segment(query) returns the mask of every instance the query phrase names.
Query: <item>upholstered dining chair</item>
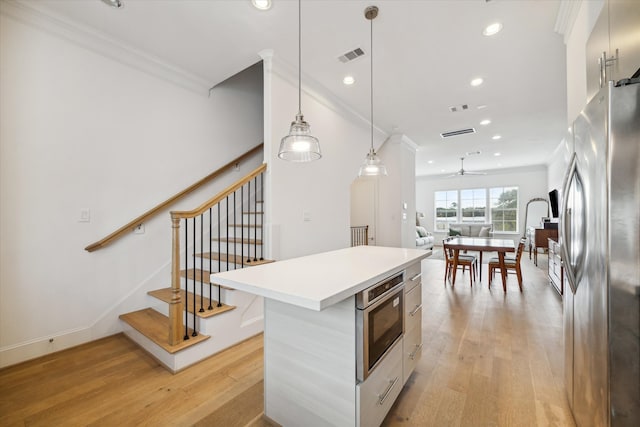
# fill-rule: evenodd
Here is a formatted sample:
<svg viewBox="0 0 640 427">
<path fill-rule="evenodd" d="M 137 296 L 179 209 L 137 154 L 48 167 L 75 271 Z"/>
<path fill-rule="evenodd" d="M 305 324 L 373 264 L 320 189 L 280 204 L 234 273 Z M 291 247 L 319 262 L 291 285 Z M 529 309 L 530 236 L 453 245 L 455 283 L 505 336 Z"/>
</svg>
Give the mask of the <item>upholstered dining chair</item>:
<svg viewBox="0 0 640 427">
<path fill-rule="evenodd" d="M 522 284 L 521 261 L 522 255 L 525 245 L 525 241 L 526 240 L 522 239 L 519 244 L 517 249 L 515 258 L 505 256 L 504 262 L 507 275 L 510 271 L 515 273 L 517 276 L 520 291 L 522 292 Z M 499 257 L 494 257 L 489 260 L 488 266 L 489 274 L 489 288 L 491 287 L 491 283 L 493 278 L 495 274 L 495 270 L 500 270 Z"/>
<path fill-rule="evenodd" d="M 473 287 L 473 283 L 476 279 L 477 273 L 477 260 L 476 256 L 459 254 L 458 257 L 458 268 L 462 268 L 463 274 L 468 266 L 469 268 L 470 283 Z M 445 262 L 445 270 L 444 281 L 445 287 L 448 276 L 451 282 L 451 274 L 453 270 L 454 258 L 454 250 L 449 247 L 446 243 L 453 238 L 451 237 L 443 240 L 443 250 Z M 451 285 L 454 286 L 456 282 L 452 282 Z"/>
</svg>

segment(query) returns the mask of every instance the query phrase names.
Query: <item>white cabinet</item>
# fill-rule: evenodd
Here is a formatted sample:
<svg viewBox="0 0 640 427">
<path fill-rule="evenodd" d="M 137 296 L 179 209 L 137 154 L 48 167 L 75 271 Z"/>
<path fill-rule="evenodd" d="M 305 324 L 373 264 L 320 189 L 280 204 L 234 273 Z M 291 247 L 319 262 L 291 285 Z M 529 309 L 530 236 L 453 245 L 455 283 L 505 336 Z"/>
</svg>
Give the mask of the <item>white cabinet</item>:
<svg viewBox="0 0 640 427">
<path fill-rule="evenodd" d="M 402 357 L 403 341 L 401 338 L 367 379 L 356 387 L 357 426 L 366 427 L 380 425 L 402 389 L 403 383 L 403 361 Z"/>
<path fill-rule="evenodd" d="M 422 321 L 421 263 L 419 262 L 407 267 L 405 274 L 405 330 L 403 344 L 403 384 L 406 382 L 413 371 L 422 353 L 422 331 L 421 327 Z"/>
<path fill-rule="evenodd" d="M 638 40 L 637 29 L 640 25 L 640 2 L 636 0 L 607 0 L 602 10 L 587 42 L 586 50 L 587 100 L 591 99 L 608 81 L 618 81 L 622 79 L 632 77 L 640 68 L 640 44 Z"/>
</svg>

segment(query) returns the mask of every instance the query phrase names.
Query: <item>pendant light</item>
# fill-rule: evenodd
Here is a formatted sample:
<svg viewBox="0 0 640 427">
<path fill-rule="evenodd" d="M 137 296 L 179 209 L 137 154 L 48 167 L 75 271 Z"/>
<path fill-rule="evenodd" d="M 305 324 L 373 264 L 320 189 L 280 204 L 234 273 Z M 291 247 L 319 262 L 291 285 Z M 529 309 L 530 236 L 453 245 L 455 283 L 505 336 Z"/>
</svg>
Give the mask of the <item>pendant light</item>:
<svg viewBox="0 0 640 427">
<path fill-rule="evenodd" d="M 291 124 L 290 131 L 288 135 L 282 138 L 279 149 L 278 156 L 281 159 L 294 162 L 308 162 L 320 159 L 321 155 L 320 147 L 318 139 L 310 134 L 310 128 L 308 123 L 304 119 L 301 110 L 301 5 L 300 7 L 301 0 L 298 0 L 299 24 L 298 40 L 299 44 L 299 70 L 298 105 L 298 112 L 294 120 Z"/>
<path fill-rule="evenodd" d="M 373 96 L 373 20 L 378 16 L 378 7 L 374 6 L 370 6 L 365 9 L 365 18 L 370 21 L 371 35 L 371 52 L 370 56 L 371 60 L 371 97 L 370 101 L 371 111 L 371 145 L 370 150 L 359 170 L 358 176 L 386 176 L 387 174 L 386 168 L 376 153 L 374 149 L 373 141 L 374 137 L 373 104 L 374 97 Z"/>
</svg>

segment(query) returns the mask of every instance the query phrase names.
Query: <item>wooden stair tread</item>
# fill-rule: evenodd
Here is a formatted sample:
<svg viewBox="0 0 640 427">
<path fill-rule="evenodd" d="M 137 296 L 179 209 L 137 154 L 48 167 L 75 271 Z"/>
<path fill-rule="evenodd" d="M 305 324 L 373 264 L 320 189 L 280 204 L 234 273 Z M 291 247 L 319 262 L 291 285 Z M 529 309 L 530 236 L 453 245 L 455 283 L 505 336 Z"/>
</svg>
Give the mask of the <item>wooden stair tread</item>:
<svg viewBox="0 0 640 427">
<path fill-rule="evenodd" d="M 243 257 L 239 254 L 233 255 L 222 253 L 211 252 L 213 253 L 208 253 L 196 254 L 197 257 L 218 261 L 219 260 L 226 263 L 227 262 L 239 265 L 244 265 L 244 267 L 247 267 L 259 265 L 266 264 L 274 262 L 274 260 L 253 260 L 253 258 L 249 261 L 246 260 L 250 257 Z"/>
<path fill-rule="evenodd" d="M 209 302 L 208 297 L 203 299 L 204 312 L 200 312 L 200 300 L 198 295 L 196 295 L 196 308 L 195 313 L 198 317 L 205 318 L 209 318 L 222 313 L 235 309 L 235 306 L 223 304 L 218 307 L 218 301 L 214 300 L 211 301 L 212 309 L 208 310 Z M 172 296 L 172 288 L 170 287 L 147 292 L 149 295 L 168 303 L 170 303 Z M 183 303 L 186 302 L 186 308 L 189 313 L 194 313 L 194 309 L 193 292 L 187 292 L 183 289 L 181 289 L 181 296 Z"/>
<path fill-rule="evenodd" d="M 232 243 L 236 243 L 253 244 L 262 245 L 262 240 L 248 239 L 243 239 L 235 237 L 231 238 L 223 236 L 216 238 L 212 238 L 212 241 L 219 241 Z"/>
<path fill-rule="evenodd" d="M 193 280 L 207 284 L 211 283 L 210 282 L 210 274 L 208 271 L 197 269 L 180 270 L 181 277 L 185 277 L 189 280 Z M 221 285 L 215 284 L 213 285 L 217 286 L 221 286 L 222 289 L 233 290 L 235 289 Z"/>
<path fill-rule="evenodd" d="M 184 340 L 174 346 L 168 345 L 169 331 L 169 318 L 158 312 L 150 308 L 144 309 L 120 315 L 119 318 L 128 324 L 142 334 L 169 353 L 174 354 L 178 352 L 208 339 L 211 336 L 200 334 L 194 337 L 190 335 L 194 332 L 190 329 L 188 330 L 189 340 Z"/>
</svg>

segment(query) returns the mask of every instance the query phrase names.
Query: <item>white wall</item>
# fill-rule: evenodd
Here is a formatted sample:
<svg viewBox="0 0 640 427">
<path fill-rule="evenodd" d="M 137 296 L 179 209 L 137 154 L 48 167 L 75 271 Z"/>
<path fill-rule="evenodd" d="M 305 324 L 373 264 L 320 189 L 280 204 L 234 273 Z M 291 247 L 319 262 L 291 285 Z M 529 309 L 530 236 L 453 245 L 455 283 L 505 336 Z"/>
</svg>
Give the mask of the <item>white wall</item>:
<svg viewBox="0 0 640 427">
<path fill-rule="evenodd" d="M 316 95 L 305 87 L 305 79 L 303 74 L 302 113 L 310 125 L 312 134 L 319 139 L 323 158 L 312 163 L 292 163 L 278 159 L 277 154 L 281 138 L 288 134 L 290 124 L 296 116 L 298 104 L 297 79 L 286 65 L 279 63 L 276 56 L 273 61 L 273 70 L 269 72 L 269 60 L 265 59 L 265 114 L 272 129 L 265 129 L 265 149 L 269 166 L 268 187 L 270 203 L 266 206 L 270 256 L 279 260 L 346 247 L 350 246 L 350 187 L 369 148 L 370 142 L 370 132 L 367 123 L 342 107 Z M 376 133 L 376 145 L 381 137 Z M 304 220 L 305 213 L 310 220 Z"/>
<path fill-rule="evenodd" d="M 200 94 L 151 75 L 67 39 L 3 14 L 0 18 L 0 201 L 0 367 L 120 331 L 117 315 L 142 303 L 145 289 L 169 286 L 170 224 L 168 211 L 145 224 L 146 234 L 128 236 L 100 251 L 88 253 L 84 248 L 259 143 L 263 136 L 262 74 L 259 66 L 213 89 L 210 99 L 205 88 Z M 192 208 L 214 194 L 210 191 L 192 196 L 174 208 Z M 239 178 L 262 161 L 259 157 L 226 177 L 227 182 Z M 91 209 L 91 222 L 77 222 L 82 208 Z"/>
<path fill-rule="evenodd" d="M 496 186 L 519 186 L 519 233 L 493 233 L 496 237 L 518 240 L 523 234 L 523 227 L 526 204 L 531 199 L 537 197 L 548 198 L 547 173 L 546 166 L 535 167 L 521 168 L 517 170 L 497 170 L 481 176 L 461 176 L 449 178 L 424 176 L 416 178 L 416 210 L 425 214 L 425 221 L 429 230 L 433 229 L 435 211 L 434 204 L 434 191 L 455 190 L 469 188 L 488 188 Z M 440 244 L 446 233 L 434 233 L 436 244 Z"/>
<path fill-rule="evenodd" d="M 377 245 L 381 246 L 415 248 L 415 152 L 416 145 L 404 135 L 395 134 L 391 136 L 382 146 L 378 153 L 387 168 L 388 176 L 380 178 L 378 206 L 379 213 L 377 217 L 378 225 Z"/>
</svg>

